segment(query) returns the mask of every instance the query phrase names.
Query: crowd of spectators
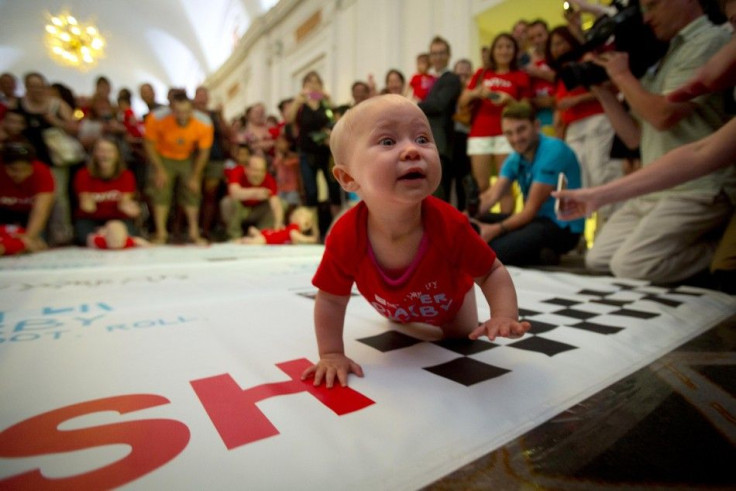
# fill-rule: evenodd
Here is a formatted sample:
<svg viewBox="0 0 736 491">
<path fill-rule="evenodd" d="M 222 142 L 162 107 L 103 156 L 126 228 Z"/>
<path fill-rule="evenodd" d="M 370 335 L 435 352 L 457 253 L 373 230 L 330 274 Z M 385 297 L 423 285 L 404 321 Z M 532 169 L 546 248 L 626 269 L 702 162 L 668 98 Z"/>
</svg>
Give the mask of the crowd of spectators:
<svg viewBox="0 0 736 491">
<path fill-rule="evenodd" d="M 454 56 L 449 43 L 439 35 L 431 40 L 406 78 L 400 69 L 388 68 L 379 89 L 372 74 L 351 84 L 351 102 L 341 105 L 332 99 L 318 72 L 307 73 L 300 92 L 279 102 L 277 114 L 271 114 L 263 102 L 254 102 L 232 121 L 226 121 L 221 107 L 211 107 L 207 87 L 199 87 L 191 97 L 182 89 L 170 88 L 166 103 L 159 101 L 151 83 L 140 84 L 137 95 L 148 106 L 147 114 L 134 114 L 131 89 L 119 88 L 114 99 L 112 81 L 100 75 L 90 96 L 76 95 L 61 83 L 49 84 L 41 72 L 24 74 L 22 96 L 17 76 L 6 72 L 0 76 L 0 254 L 6 255 L 68 245 L 113 248 L 172 243 L 205 244 L 209 242 L 268 243 L 263 237 L 281 229 L 286 242 L 313 243 L 322 241 L 335 217 L 361 198 L 342 190 L 332 173 L 333 162 L 329 147 L 331 128 L 346 110 L 377 94 L 400 94 L 415 102 L 428 118 L 442 166 L 443 179 L 435 194 L 468 214 L 489 244 L 512 243 L 504 264 L 554 264 L 562 254 L 581 246 L 581 224 L 553 217 L 553 191 L 561 171 L 571 187 L 592 188 L 610 183 L 651 163 L 680 146 L 705 138 L 730 120 L 723 92 L 703 94 L 686 102 L 673 102 L 665 96 L 687 82 L 729 39 L 729 30 L 709 22 L 705 0 L 640 0 L 643 21 L 669 49 L 643 77 L 634 77 L 628 67 L 628 54 L 615 51 L 579 54 L 585 39 L 580 20 L 583 11 L 602 18 L 616 13 L 579 0 L 572 0 L 572 9 L 552 28 L 542 19 L 516 21 L 481 50 L 482 66 L 474 69 L 468 57 Z M 707 269 L 733 212 L 734 170 L 733 164 L 665 193 L 633 198 L 623 204 L 611 200 L 598 202 L 597 237 L 585 261 L 589 269 L 661 282 L 682 281 Z M 570 53 L 604 68 L 609 80 L 589 86 L 569 86 L 557 75 L 570 61 Z M 539 239 L 542 228 L 553 243 L 533 239 L 535 247 L 517 255 L 523 236 Z M 721 13 L 734 24 L 736 1 L 720 0 Z M 512 193 L 514 181 L 521 190 L 520 206 Z M 564 154 L 564 162 L 546 163 Z M 498 176 L 501 185 L 492 186 L 492 176 Z M 731 243 L 725 256 L 736 255 Z M 487 214 L 494 203 L 497 213 Z"/>
</svg>

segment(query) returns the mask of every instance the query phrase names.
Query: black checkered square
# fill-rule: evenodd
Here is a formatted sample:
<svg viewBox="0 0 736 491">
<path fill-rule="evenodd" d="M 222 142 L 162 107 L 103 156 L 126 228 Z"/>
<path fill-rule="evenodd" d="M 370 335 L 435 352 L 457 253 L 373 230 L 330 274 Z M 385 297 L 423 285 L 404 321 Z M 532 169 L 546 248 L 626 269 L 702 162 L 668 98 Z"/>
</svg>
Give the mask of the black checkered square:
<svg viewBox="0 0 736 491">
<path fill-rule="evenodd" d="M 498 377 L 510 372 L 510 370 L 481 362 L 471 358 L 465 357 L 461 357 L 445 363 L 423 368 L 425 370 L 465 386 L 469 386 Z"/>
<path fill-rule="evenodd" d="M 403 349 L 422 342 L 421 340 L 412 337 L 392 330 L 381 334 L 356 340 L 374 348 L 382 352 L 387 352 L 399 349 Z"/>
</svg>

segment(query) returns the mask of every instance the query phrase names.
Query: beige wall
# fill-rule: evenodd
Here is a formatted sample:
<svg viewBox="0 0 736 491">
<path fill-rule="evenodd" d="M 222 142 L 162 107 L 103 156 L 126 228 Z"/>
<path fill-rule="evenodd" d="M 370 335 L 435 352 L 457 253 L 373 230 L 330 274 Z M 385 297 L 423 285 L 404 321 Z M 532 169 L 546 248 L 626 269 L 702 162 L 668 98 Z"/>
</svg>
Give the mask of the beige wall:
<svg viewBox="0 0 736 491">
<path fill-rule="evenodd" d="M 324 79 L 326 88 L 336 103 L 350 103 L 350 85 L 357 79 L 366 79 L 369 74 L 374 74 L 378 88 L 382 88 L 385 72 L 391 68 L 398 68 L 409 78 L 414 71 L 416 54 L 427 50 L 429 42 L 436 33 L 445 37 L 452 45 L 453 59 L 470 56 L 470 46 L 474 45 L 473 0 L 283 0 L 267 14 L 254 22 L 229 60 L 204 82 L 210 89 L 214 101 L 223 103 L 227 119 L 242 112 L 246 105 L 259 101 L 265 102 L 270 112 L 275 112 L 278 101 L 300 91 L 302 74 L 311 69 L 317 69 Z M 296 33 L 300 26 L 319 10 L 321 18 L 319 25 L 297 43 Z"/>
</svg>

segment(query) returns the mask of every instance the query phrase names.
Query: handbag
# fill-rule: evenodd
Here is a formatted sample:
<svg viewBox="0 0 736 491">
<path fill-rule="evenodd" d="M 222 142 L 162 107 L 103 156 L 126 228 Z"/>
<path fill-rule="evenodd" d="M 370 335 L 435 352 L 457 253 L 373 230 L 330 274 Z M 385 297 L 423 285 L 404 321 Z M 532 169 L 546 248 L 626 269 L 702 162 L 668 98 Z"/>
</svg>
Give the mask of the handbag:
<svg viewBox="0 0 736 491">
<path fill-rule="evenodd" d="M 476 113 L 479 108 L 481 103 L 481 99 L 474 99 L 467 104 L 458 105 L 455 112 L 452 117 L 454 121 L 467 126 L 471 126 Z M 476 79 L 476 83 L 473 87 L 474 90 L 483 78 L 484 80 L 486 71 L 485 69 L 482 74 Z"/>
<path fill-rule="evenodd" d="M 83 161 L 86 156 L 85 150 L 79 140 L 57 127 L 52 127 L 42 131 L 43 140 L 47 147 L 50 158 L 55 166 L 64 167 L 74 165 Z"/>
</svg>

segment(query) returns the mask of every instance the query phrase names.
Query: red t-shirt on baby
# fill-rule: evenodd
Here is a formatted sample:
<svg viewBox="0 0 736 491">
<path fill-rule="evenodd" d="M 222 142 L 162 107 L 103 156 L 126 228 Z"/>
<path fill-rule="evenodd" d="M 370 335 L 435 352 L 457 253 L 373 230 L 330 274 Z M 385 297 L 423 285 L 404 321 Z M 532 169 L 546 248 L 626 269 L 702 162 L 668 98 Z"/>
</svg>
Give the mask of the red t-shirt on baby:
<svg viewBox="0 0 736 491">
<path fill-rule="evenodd" d="M 299 231 L 299 227 L 298 224 L 290 224 L 284 228 L 276 230 L 277 229 L 265 229 L 260 232 L 264 237 L 266 241 L 266 244 L 273 245 L 291 244 L 291 237 L 290 235 L 291 231 Z"/>
<path fill-rule="evenodd" d="M 98 249 L 108 249 L 108 245 L 105 236 L 102 234 L 97 234 L 93 236 L 92 246 Z M 127 237 L 125 243 L 123 247 L 124 249 L 137 247 L 134 241 L 131 237 Z"/>
<path fill-rule="evenodd" d="M 422 218 L 424 226 L 424 236 L 417 255 L 411 265 L 397 277 L 393 277 L 378 265 L 368 240 L 367 227 L 368 210 L 363 201 L 343 215 L 334 226 L 326 241 L 323 257 L 312 282 L 314 286 L 328 293 L 342 296 L 349 295 L 354 282 L 365 299 L 382 315 L 393 321 L 401 323 L 420 322 L 441 326 L 452 320 L 456 315 L 469 289 L 473 287 L 474 278 L 488 274 L 496 257 L 495 253 L 471 227 L 467 217 L 445 202 L 433 197 L 427 197 L 422 204 Z"/>
<path fill-rule="evenodd" d="M 412 89 L 414 97 L 421 101 L 425 99 L 437 79 L 434 75 L 418 73 L 413 75 L 409 83 L 409 85 Z"/>
</svg>

